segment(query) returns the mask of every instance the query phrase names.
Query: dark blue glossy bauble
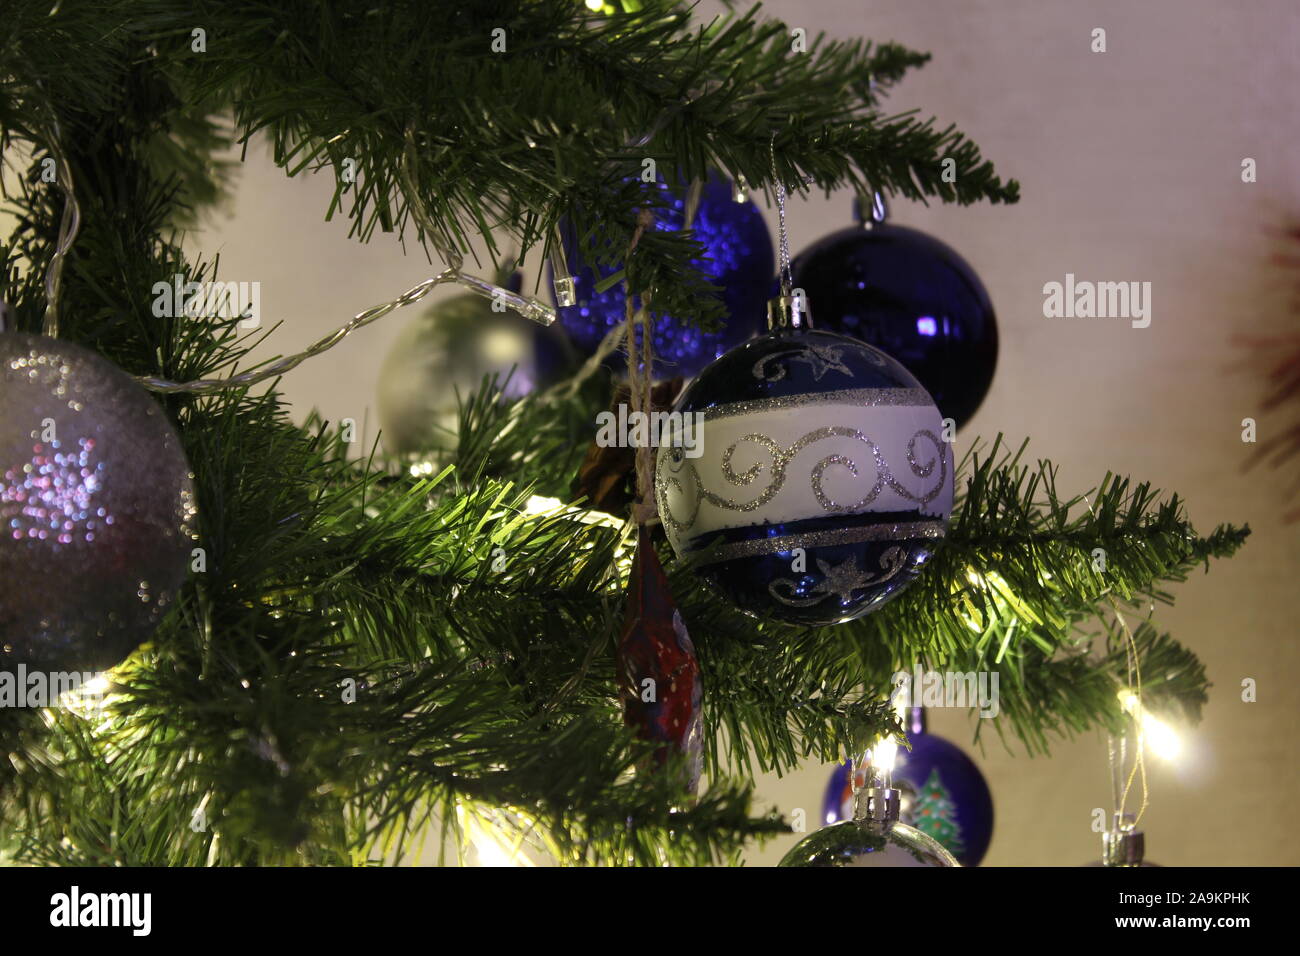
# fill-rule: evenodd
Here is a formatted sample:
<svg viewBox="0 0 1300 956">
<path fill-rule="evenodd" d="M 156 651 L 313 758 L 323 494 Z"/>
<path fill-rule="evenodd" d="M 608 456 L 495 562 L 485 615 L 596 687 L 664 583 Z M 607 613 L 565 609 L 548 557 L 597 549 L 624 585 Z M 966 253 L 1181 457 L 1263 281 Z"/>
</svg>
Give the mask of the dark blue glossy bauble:
<svg viewBox="0 0 1300 956">
<path fill-rule="evenodd" d="M 781 328 L 740 345 L 702 371 L 674 406 L 685 422 L 703 415 L 695 457 L 689 448 L 664 446 L 656 464 L 656 501 L 670 544 L 700 577 L 744 611 L 758 617 L 816 626 L 843 622 L 869 613 L 908 587 L 943 537 L 952 503 L 952 457 L 935 403 L 907 370 L 879 350 L 833 332 Z"/>
<path fill-rule="evenodd" d="M 970 266 L 949 246 L 922 232 L 884 221 L 849 228 L 829 235 L 799 254 L 792 264 L 794 286 L 804 290 L 818 328 L 845 334 L 875 346 L 901 362 L 933 396 L 943 414 L 961 427 L 976 413 L 992 382 L 999 350 L 994 311 L 984 286 Z"/>
<path fill-rule="evenodd" d="M 775 267 L 772 242 L 761 211 L 752 201 L 735 202 L 732 183 L 716 173 L 706 181 L 692 226 L 695 238 L 705 246 L 707 257 L 693 263 L 723 290 L 721 296 L 726 311 L 725 328 L 708 334 L 682 324 L 677 317 L 656 313 L 653 335 L 657 378 L 691 377 L 727 350 L 765 328 L 767 288 Z M 603 292 L 596 291 L 597 276 L 582 262 L 574 230 L 562 223 L 561 232 L 566 257 L 575 279 L 576 305 L 559 309 L 559 323 L 576 358 L 585 359 L 594 353 L 608 332 L 625 318 L 625 286 L 621 282 Z M 670 207 L 656 216 L 655 229 L 675 230 L 683 227 L 686 188 L 673 189 Z M 544 364 L 556 364 L 560 356 L 552 343 L 538 353 Z M 621 356 L 609 363 L 616 373 L 626 370 Z M 600 278 L 613 274 L 619 267 L 600 269 Z M 667 191 L 667 185 L 658 183 L 645 187 Z"/>
<path fill-rule="evenodd" d="M 992 837 L 994 816 L 991 793 L 978 767 L 958 746 L 939 736 L 914 730 L 908 734 L 911 750 L 899 747 L 892 776 L 893 786 L 902 791 L 900 819 L 935 838 L 965 866 L 977 866 L 986 854 Z M 853 798 L 849 777 L 849 766 L 846 762 L 833 770 L 824 795 L 822 823 L 829 824 L 852 818 Z"/>
</svg>

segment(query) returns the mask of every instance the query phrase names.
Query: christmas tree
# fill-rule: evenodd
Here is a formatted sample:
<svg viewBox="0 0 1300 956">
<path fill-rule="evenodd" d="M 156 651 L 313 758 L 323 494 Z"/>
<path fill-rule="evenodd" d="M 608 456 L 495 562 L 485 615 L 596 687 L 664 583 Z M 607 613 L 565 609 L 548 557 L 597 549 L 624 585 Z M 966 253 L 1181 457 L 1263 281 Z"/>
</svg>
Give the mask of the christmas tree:
<svg viewBox="0 0 1300 956">
<path fill-rule="evenodd" d="M 910 823 L 940 842 L 954 855 L 964 853 L 964 847 L 959 824 L 956 818 L 956 808 L 944 787 L 936 767 L 930 774 L 913 801 Z"/>
<path fill-rule="evenodd" d="M 287 177 L 318 170 L 335 176 L 334 200 L 321 216 L 347 215 L 357 241 L 393 231 L 464 285 L 471 237 L 485 243 L 496 268 L 512 249 L 529 268 L 556 251 L 566 221 L 585 261 L 610 268 L 633 298 L 706 330 L 728 320 L 718 290 L 694 265 L 705 253 L 693 230 L 646 228 L 645 169 L 663 184 L 702 182 L 715 170 L 773 203 L 781 190 L 835 190 L 964 204 L 1016 202 L 1020 194 L 955 126 L 886 110 L 887 93 L 929 57 L 893 43 L 825 40 L 751 10 L 701 23 L 686 3 L 649 0 L 592 10 L 573 0 L 426 2 L 143 0 L 10 0 L 0 23 L 0 137 L 17 225 L 2 247 L 6 334 L 50 332 L 105 359 L 156 396 L 192 470 L 195 550 L 176 598 L 127 659 L 104 673 L 105 697 L 40 708 L 0 707 L 0 844 L 9 859 L 33 864 L 353 864 L 402 858 L 431 832 L 453 860 L 482 832 L 512 847 L 527 839 L 561 863 L 652 865 L 733 862 L 747 842 L 788 830 L 784 819 L 752 809 L 754 773 L 837 759 L 901 729 L 886 701 L 894 672 L 930 669 L 997 674 L 1003 694 L 996 730 L 1038 753 L 1065 734 L 1124 725 L 1120 694 L 1139 665 L 1145 705 L 1199 715 L 1208 683 L 1196 656 L 1146 619 L 1130 632 L 1121 611 L 1168 598 L 1166 587 L 1243 544 L 1245 528 L 1192 529 L 1179 497 L 1106 473 L 1086 498 L 1057 494 L 1055 467 L 997 439 L 969 443 L 957 466 L 956 501 L 945 539 L 911 587 L 872 613 L 830 628 L 754 620 L 715 596 L 657 539 L 672 596 L 697 654 L 704 783 L 691 799 L 683 775 L 655 770 L 660 746 L 625 724 L 618 658 L 635 533 L 630 506 L 612 521 L 573 487 L 612 385 L 594 364 L 552 388 L 509 399 L 497 380 L 464 397 L 454 438 L 413 466 L 353 454 L 343 424 L 292 421 L 271 376 L 291 365 L 250 366 L 248 352 L 263 336 L 223 308 L 158 314 L 156 284 L 218 282 L 218 263 L 193 257 L 182 232 L 229 186 L 226 147 L 264 138 Z M 0 585 L 0 618 L 34 587 L 14 561 Z M 425 284 L 353 321 L 356 328 L 428 293 Z M 22 410 L 0 402 L 0 429 L 29 429 Z M 841 565 L 844 589 L 872 569 Z M 525 295 L 515 307 L 546 317 Z"/>
</svg>

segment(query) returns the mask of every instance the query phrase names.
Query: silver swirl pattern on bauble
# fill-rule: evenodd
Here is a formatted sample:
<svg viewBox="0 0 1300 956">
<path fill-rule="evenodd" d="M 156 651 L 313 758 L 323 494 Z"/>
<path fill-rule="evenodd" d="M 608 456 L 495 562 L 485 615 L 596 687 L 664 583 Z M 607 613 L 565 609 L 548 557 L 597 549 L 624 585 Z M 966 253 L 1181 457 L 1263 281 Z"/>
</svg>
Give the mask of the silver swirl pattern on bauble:
<svg viewBox="0 0 1300 956">
<path fill-rule="evenodd" d="M 850 601 L 854 592 L 876 587 L 895 577 L 907 566 L 908 552 L 904 547 L 892 546 L 884 552 L 879 561 L 881 572 L 868 571 L 858 567 L 856 555 L 851 555 L 839 565 L 833 567 L 828 561 L 816 559 L 823 578 L 813 586 L 807 597 L 797 597 L 797 584 L 790 579 L 778 578 L 769 583 L 768 591 L 777 600 L 791 607 L 806 607 L 814 605 L 833 595 L 837 595 L 845 602 Z"/>
<path fill-rule="evenodd" d="M 746 513 L 754 511 L 771 501 L 785 485 L 789 466 L 801 451 L 819 441 L 834 437 L 849 438 L 863 443 L 875 467 L 875 479 L 860 500 L 849 503 L 836 502 L 824 487 L 825 472 L 832 467 L 842 467 L 856 478 L 860 476 L 859 463 L 848 455 L 834 454 L 818 459 L 808 474 L 813 496 L 827 513 L 856 513 L 870 505 L 886 486 L 904 500 L 926 505 L 942 493 L 947 481 L 947 460 L 941 440 L 929 429 L 919 429 L 907 443 L 906 457 L 910 469 L 917 478 L 928 479 L 938 470 L 937 482 L 921 494 L 915 494 L 895 478 L 878 444 L 863 432 L 847 426 L 826 426 L 807 433 L 784 449 L 774 438 L 757 433 L 742 436 L 725 449 L 721 462 L 724 479 L 731 485 L 740 488 L 750 486 L 763 473 L 764 463 L 759 461 L 739 473 L 735 470 L 734 455 L 742 443 L 754 443 L 771 455 L 769 482 L 758 494 L 746 500 L 728 497 L 706 488 L 693 463 L 676 449 L 667 456 L 667 471 L 662 469 L 657 482 L 657 494 L 661 519 L 676 532 L 688 531 L 696 522 L 701 506 L 705 502 L 725 511 Z M 690 495 L 689 514 L 682 516 L 673 514 L 666 492 L 670 486 L 681 496 Z M 933 443 L 936 455 L 925 463 L 918 460 L 917 444 L 923 438 Z"/>
</svg>

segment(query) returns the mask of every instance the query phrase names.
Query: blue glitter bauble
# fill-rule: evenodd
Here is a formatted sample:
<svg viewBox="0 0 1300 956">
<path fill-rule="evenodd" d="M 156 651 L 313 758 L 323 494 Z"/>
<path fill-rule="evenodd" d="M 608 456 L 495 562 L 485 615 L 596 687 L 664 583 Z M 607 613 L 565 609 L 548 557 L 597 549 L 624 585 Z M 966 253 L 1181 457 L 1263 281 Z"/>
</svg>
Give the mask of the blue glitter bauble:
<svg viewBox="0 0 1300 956">
<path fill-rule="evenodd" d="M 742 344 L 704 370 L 678 400 L 670 436 L 657 455 L 656 490 L 659 513 L 674 552 L 741 609 L 756 616 L 809 625 L 833 624 L 864 615 L 894 597 L 913 581 L 944 534 L 952 505 L 952 453 L 944 440 L 940 412 L 914 377 L 889 356 L 856 340 L 825 331 L 782 329 Z"/>
<path fill-rule="evenodd" d="M 992 838 L 994 815 L 990 790 L 978 767 L 959 747 L 944 738 L 924 732 L 923 718 L 914 715 L 908 738 L 911 750 L 899 746 L 892 775 L 893 786 L 903 792 L 900 819 L 936 839 L 965 866 L 977 866 L 986 854 Z M 826 788 L 823 804 L 823 823 L 832 824 L 853 818 L 853 794 L 849 778 L 850 766 L 846 763 L 835 767 Z"/>
<path fill-rule="evenodd" d="M 735 202 L 733 184 L 716 174 L 706 180 L 692 227 L 695 238 L 705 246 L 707 257 L 693 263 L 719 287 L 726 312 L 724 329 L 708 333 L 683 325 L 676 317 L 655 312 L 652 340 L 659 378 L 690 377 L 735 345 L 765 328 L 767 286 L 775 267 L 772 242 L 760 209 L 751 201 Z M 575 279 L 576 305 L 559 309 L 559 322 L 578 358 L 585 359 L 594 353 L 609 331 L 622 322 L 625 316 L 625 286 L 621 282 L 602 292 L 596 292 L 597 276 L 582 262 L 574 231 L 566 225 L 561 229 L 565 254 Z M 657 212 L 654 229 L 674 231 L 683 227 L 686 189 L 673 190 L 670 208 Z M 615 273 L 619 267 L 600 269 L 600 279 Z M 538 359 L 544 363 L 557 361 L 542 351 Z M 610 364 L 616 372 L 622 371 L 623 359 Z M 646 187 L 667 190 L 667 186 L 659 183 Z"/>
<path fill-rule="evenodd" d="M 992 383 L 998 352 L 998 338 L 994 312 L 987 291 L 971 267 L 951 247 L 924 233 L 883 221 L 832 233 L 798 255 L 792 264 L 794 287 L 803 290 L 819 328 L 839 332 L 880 348 L 907 368 L 932 395 L 941 411 L 961 428 L 975 413 Z"/>
</svg>

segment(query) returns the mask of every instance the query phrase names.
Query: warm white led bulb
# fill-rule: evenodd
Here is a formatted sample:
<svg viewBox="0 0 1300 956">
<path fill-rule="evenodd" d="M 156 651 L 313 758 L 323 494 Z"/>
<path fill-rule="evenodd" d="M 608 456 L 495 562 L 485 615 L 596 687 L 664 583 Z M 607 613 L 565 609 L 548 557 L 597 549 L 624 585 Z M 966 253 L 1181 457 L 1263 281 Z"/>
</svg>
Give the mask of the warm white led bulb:
<svg viewBox="0 0 1300 956">
<path fill-rule="evenodd" d="M 872 750 L 870 754 L 870 762 L 873 767 L 885 772 L 892 772 L 895 766 L 898 747 L 897 741 L 891 737 L 878 743 Z"/>
<path fill-rule="evenodd" d="M 1181 740 L 1173 729 L 1149 713 L 1143 713 L 1142 720 L 1144 742 L 1155 754 L 1163 759 L 1172 760 L 1178 757 L 1181 751 Z"/>
</svg>

